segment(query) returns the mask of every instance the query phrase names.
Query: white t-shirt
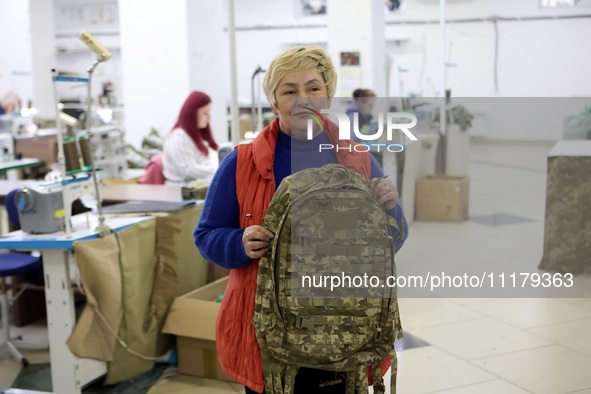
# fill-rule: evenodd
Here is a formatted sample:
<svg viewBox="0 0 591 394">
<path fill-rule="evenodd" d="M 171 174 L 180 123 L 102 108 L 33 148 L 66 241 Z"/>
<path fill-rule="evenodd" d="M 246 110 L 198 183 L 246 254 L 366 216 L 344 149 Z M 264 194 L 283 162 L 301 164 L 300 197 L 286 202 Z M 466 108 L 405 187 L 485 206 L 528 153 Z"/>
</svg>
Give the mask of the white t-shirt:
<svg viewBox="0 0 591 394">
<path fill-rule="evenodd" d="M 166 137 L 163 149 L 163 172 L 166 179 L 166 184 L 185 184 L 193 180 L 211 180 L 219 164 L 217 152 L 208 147 L 209 152 L 208 156 L 203 155 L 195 145 L 193 141 L 185 131 L 180 128 L 176 128 Z"/>
</svg>

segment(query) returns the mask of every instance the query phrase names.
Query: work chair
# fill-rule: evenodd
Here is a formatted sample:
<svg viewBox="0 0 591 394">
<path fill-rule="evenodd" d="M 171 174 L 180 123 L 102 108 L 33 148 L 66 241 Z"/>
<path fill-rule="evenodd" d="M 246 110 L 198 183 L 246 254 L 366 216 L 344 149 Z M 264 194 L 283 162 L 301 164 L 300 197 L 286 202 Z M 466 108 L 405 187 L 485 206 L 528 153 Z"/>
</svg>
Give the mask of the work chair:
<svg viewBox="0 0 591 394">
<path fill-rule="evenodd" d="M 2 310 L 2 338 L 0 344 L 0 352 L 7 350 L 25 366 L 29 364 L 24 356 L 19 352 L 17 348 L 30 349 L 47 349 L 49 345 L 26 342 L 19 339 L 13 340 L 10 335 L 10 321 L 9 304 L 15 300 L 24 290 L 24 288 L 14 297 L 10 300 L 8 295 L 5 280 L 6 277 L 13 276 L 30 272 L 41 267 L 41 258 L 30 254 L 20 253 L 0 253 L 0 306 Z M 6 207 L 10 221 L 15 225 L 19 226 L 18 214 L 14 199 L 18 188 L 8 193 L 5 200 Z"/>
<path fill-rule="evenodd" d="M 145 173 L 139 178 L 138 183 L 143 184 L 165 184 L 165 177 L 163 173 L 163 163 L 162 165 L 163 157 L 163 153 L 157 153 L 151 157 L 148 164 L 145 169 Z"/>
</svg>

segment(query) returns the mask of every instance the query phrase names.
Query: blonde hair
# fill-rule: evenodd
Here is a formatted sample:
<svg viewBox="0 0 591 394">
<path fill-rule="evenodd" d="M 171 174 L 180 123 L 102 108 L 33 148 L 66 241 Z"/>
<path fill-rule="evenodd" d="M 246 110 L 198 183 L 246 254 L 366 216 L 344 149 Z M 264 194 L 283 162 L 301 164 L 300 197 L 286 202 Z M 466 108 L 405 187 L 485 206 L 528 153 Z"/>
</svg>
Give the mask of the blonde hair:
<svg viewBox="0 0 591 394">
<path fill-rule="evenodd" d="M 336 90 L 337 74 L 331 58 L 320 46 L 299 46 L 288 49 L 274 58 L 266 71 L 263 83 L 263 88 L 266 96 L 269 102 L 274 108 L 278 105 L 275 97 L 275 92 L 279 83 L 288 73 L 301 71 L 312 68 L 316 68 L 322 75 L 328 92 L 328 99 L 333 97 Z"/>
</svg>

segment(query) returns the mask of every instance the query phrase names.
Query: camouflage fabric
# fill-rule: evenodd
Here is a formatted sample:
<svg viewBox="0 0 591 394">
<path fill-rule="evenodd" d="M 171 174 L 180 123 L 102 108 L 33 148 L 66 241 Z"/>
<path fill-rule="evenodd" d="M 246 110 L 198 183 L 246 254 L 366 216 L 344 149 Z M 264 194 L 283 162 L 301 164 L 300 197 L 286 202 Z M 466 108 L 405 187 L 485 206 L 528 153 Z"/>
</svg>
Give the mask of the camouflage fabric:
<svg viewBox="0 0 591 394">
<path fill-rule="evenodd" d="M 591 214 L 589 210 L 591 206 L 591 179 L 589 170 L 591 166 L 591 157 L 585 156 L 557 156 L 548 158 L 548 163 L 543 258 L 538 268 L 561 273 L 571 273 L 575 275 L 591 275 Z"/>
<path fill-rule="evenodd" d="M 375 275 L 382 279 L 395 274 L 393 240 L 388 217 L 371 196 L 366 178 L 337 164 L 330 164 L 320 168 L 306 169 L 283 179 L 272 200 L 261 225 L 276 234 L 267 254 L 259 260 L 256 301 L 253 323 L 262 354 L 266 393 L 293 393 L 295 377 L 299 368 L 304 367 L 347 372 L 347 394 L 368 393 L 367 366 L 372 366 L 375 394 L 384 393 L 385 389 L 381 374 L 380 361 L 392 353 L 392 386 L 395 390 L 396 357 L 393 348 L 395 334 L 402 337 L 395 287 L 381 286 L 360 289 L 350 284 L 334 291 L 327 289 L 303 289 L 301 280 L 304 275 Z"/>
<path fill-rule="evenodd" d="M 183 186 L 181 189 L 181 196 L 183 200 L 198 200 L 205 199 L 207 191 L 211 182 L 212 181 L 197 181 L 195 180 L 190 182 L 187 186 Z"/>
</svg>

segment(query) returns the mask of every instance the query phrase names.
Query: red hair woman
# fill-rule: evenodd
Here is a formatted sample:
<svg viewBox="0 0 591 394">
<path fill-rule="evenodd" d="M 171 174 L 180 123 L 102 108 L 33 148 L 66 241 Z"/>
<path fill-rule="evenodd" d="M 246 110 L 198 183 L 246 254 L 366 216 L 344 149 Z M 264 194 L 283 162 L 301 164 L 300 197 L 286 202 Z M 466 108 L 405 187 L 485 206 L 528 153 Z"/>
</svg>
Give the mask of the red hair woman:
<svg viewBox="0 0 591 394">
<path fill-rule="evenodd" d="M 193 91 L 186 100 L 181 109 L 177 122 L 166 138 L 163 150 L 163 170 L 166 180 L 166 184 L 185 184 L 193 180 L 204 180 L 212 178 L 218 166 L 218 157 L 217 153 L 218 145 L 213 138 L 209 122 L 210 122 L 211 100 L 209 96 L 199 91 Z"/>
</svg>

